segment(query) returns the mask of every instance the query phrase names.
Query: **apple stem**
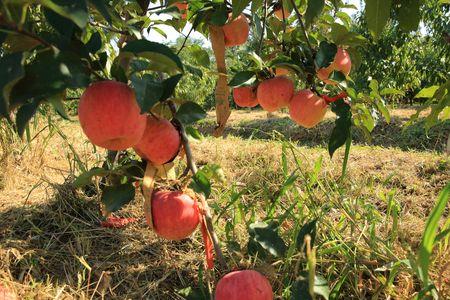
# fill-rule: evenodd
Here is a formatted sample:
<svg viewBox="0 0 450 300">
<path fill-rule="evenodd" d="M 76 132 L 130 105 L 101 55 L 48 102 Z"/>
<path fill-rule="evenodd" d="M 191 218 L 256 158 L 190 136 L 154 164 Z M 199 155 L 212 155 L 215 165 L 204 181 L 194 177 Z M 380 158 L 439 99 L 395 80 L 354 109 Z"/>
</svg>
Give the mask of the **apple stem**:
<svg viewBox="0 0 450 300">
<path fill-rule="evenodd" d="M 216 253 L 219 264 L 224 268 L 228 267 L 219 244 L 219 240 L 217 235 L 214 229 L 211 212 L 210 208 L 203 194 L 199 194 L 199 198 L 203 208 L 208 233 L 213 243 L 214 248 Z M 190 170 L 193 175 L 197 174 L 198 169 L 195 162 L 187 135 L 184 126 L 179 121 L 178 123 L 181 135 L 182 144 L 185 151 L 187 163 Z M 167 102 L 174 118 L 177 110 L 176 106 L 171 100 L 167 101 Z"/>
</svg>

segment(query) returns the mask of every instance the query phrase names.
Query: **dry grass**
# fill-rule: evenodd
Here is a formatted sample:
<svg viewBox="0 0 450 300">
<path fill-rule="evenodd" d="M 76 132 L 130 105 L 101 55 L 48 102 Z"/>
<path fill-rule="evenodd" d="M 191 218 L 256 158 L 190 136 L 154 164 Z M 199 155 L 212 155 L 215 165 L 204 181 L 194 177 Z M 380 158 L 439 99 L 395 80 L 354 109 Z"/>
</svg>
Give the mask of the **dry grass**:
<svg viewBox="0 0 450 300">
<path fill-rule="evenodd" d="M 104 155 L 103 151 L 96 152 L 87 142 L 76 123 L 58 122 L 64 137 L 56 129 L 44 130 L 28 146 L 15 140 L 1 148 L 0 198 L 0 283 L 10 286 L 24 299 L 84 299 L 105 297 L 109 299 L 183 299 L 175 292 L 179 289 L 199 285 L 199 270 L 202 265 L 203 255 L 199 234 L 187 241 L 172 243 L 160 240 L 146 227 L 142 213 L 140 197 L 119 214 L 139 218 L 138 222 L 122 230 L 100 229 L 96 195 L 90 198 L 68 185 L 77 170 L 74 153 L 67 145 L 71 145 L 87 167 L 97 165 Z M 425 220 L 439 191 L 450 179 L 449 160 L 437 152 L 411 151 L 379 147 L 354 146 L 351 153 L 348 181 L 344 184 L 348 198 L 363 199 L 383 214 L 386 210 L 386 205 L 381 196 L 393 192 L 401 208 L 398 240 L 393 251 L 400 257 L 406 258 L 409 250 L 416 248 L 421 236 Z M 249 188 L 242 201 L 248 205 L 262 206 L 268 195 L 275 192 L 283 180 L 281 173 L 281 143 L 274 140 L 250 140 L 230 136 L 225 139 L 207 138 L 192 145 L 199 164 L 218 163 L 224 170 L 228 181 L 224 188 L 216 187 L 211 201 L 221 208 L 226 203 L 230 186 Z M 298 154 L 305 171 L 314 169 L 313 163 L 319 156 L 323 156 L 322 176 L 331 182 L 339 177 L 342 160 L 341 151 L 330 161 L 325 150 L 319 147 L 298 147 Z M 400 273 L 394 288 L 398 298 L 409 298 L 416 290 L 413 279 L 408 273 Z M 232 115 L 231 126 L 257 120 L 265 121 L 265 112 L 239 112 Z M 259 261 L 255 267 L 269 276 L 279 295 L 281 291 L 275 265 Z M 448 256 L 436 257 L 433 278 L 448 278 L 449 271 L 445 266 L 450 260 Z M 226 254 L 238 266 L 249 266 L 255 264 L 244 256 L 234 255 L 230 249 Z M 246 243 L 245 227 L 235 229 L 240 233 L 236 240 Z M 361 294 L 347 294 L 348 298 L 355 298 L 371 288 L 362 286 Z M 222 240 L 225 233 L 219 229 Z"/>
</svg>

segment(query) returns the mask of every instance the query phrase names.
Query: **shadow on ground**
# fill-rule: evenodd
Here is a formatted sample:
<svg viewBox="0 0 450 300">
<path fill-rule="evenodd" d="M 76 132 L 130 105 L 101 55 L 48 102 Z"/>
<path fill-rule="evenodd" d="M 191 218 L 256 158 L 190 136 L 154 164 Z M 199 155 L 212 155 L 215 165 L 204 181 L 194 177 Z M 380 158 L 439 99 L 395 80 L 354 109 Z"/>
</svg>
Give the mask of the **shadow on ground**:
<svg viewBox="0 0 450 300">
<path fill-rule="evenodd" d="M 424 130 L 424 121 L 422 120 L 408 127 L 402 126 L 408 119 L 394 116 L 389 124 L 383 122 L 376 126 L 371 135 L 370 141 L 359 129 L 354 130 L 353 137 L 353 142 L 360 145 L 370 145 L 386 147 L 397 147 L 403 150 L 434 151 L 441 152 L 445 151 L 448 135 L 450 131 L 450 120 L 442 123 L 430 129 L 428 133 Z M 323 146 L 327 145 L 329 137 L 334 126 L 334 120 L 327 119 L 317 126 L 311 129 L 308 129 L 298 126 L 287 117 L 275 117 L 273 118 L 236 122 L 228 124 L 224 135 L 230 135 L 237 136 L 248 139 L 254 138 L 271 140 L 278 136 L 295 141 L 300 145 L 313 147 L 314 146 Z M 200 125 L 200 131 L 207 136 L 211 133 L 214 125 L 213 121 L 209 120 Z"/>
<path fill-rule="evenodd" d="M 11 208 L 0 213 L 0 277 L 0 281 L 15 282 L 14 288 L 21 298 L 34 299 L 53 299 L 55 294 L 43 294 L 48 286 L 65 286 L 63 293 L 67 296 L 74 295 L 83 295 L 89 298 L 93 295 L 100 297 L 102 293 L 109 299 L 177 299 L 176 290 L 191 286 L 197 279 L 192 277 L 192 269 L 196 269 L 201 262 L 193 253 L 198 253 L 195 241 L 191 240 L 170 243 L 161 241 L 154 236 L 145 224 L 141 209 L 132 206 L 124 214 L 139 218 L 138 222 L 123 229 L 107 229 L 99 226 L 97 202 L 92 199 L 83 199 L 68 185 L 53 186 L 56 191 L 54 198 L 48 201 L 48 205 L 36 205 Z"/>
</svg>

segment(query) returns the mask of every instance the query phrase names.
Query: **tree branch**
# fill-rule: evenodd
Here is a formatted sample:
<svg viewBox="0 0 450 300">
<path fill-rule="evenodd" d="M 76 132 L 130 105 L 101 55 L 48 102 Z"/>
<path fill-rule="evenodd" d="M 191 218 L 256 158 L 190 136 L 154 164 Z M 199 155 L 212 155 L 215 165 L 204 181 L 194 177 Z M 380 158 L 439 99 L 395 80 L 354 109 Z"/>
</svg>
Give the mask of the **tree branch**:
<svg viewBox="0 0 450 300">
<path fill-rule="evenodd" d="M 299 11 L 295 4 L 294 0 L 290 0 L 296 14 L 298 19 L 303 33 L 306 40 L 308 46 L 313 56 L 314 56 L 314 50 L 309 40 L 308 34 L 307 33 L 306 28 L 302 19 L 302 16 Z"/>
<path fill-rule="evenodd" d="M 219 242 L 217 235 L 214 230 L 212 218 L 209 206 L 203 194 L 200 194 L 199 197 L 205 213 L 206 227 L 213 244 L 217 257 L 219 263 L 223 268 L 227 267 L 222 251 L 220 247 Z M 192 152 L 184 126 L 178 121 L 181 134 L 182 143 L 185 151 L 187 163 L 190 170 L 194 176 L 198 170 L 192 154 Z M 168 103 L 173 116 L 175 116 L 177 110 L 176 105 L 170 100 L 166 102 Z"/>
<path fill-rule="evenodd" d="M 264 10 L 263 21 L 263 25 L 260 39 L 258 51 L 258 55 L 260 54 L 262 50 L 262 46 L 264 38 L 264 33 L 266 28 L 267 16 L 267 0 L 264 0 Z"/>
</svg>

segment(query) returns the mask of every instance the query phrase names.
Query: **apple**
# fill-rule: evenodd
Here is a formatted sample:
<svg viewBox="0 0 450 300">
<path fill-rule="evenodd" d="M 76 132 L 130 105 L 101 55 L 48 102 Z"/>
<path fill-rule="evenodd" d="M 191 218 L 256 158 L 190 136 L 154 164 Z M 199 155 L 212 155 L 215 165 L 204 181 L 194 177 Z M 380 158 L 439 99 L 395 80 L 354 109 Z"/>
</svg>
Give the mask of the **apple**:
<svg viewBox="0 0 450 300">
<path fill-rule="evenodd" d="M 151 162 L 155 165 L 162 165 L 173 159 L 178 153 L 180 148 L 181 142 L 180 134 L 174 126 L 168 120 L 150 115 L 147 118 L 147 124 L 142 138 L 134 148 L 137 154 L 144 159 Z"/>
<path fill-rule="evenodd" d="M 238 87 L 233 89 L 233 97 L 235 102 L 237 106 L 242 107 L 254 107 L 258 105 L 258 100 L 257 100 L 255 88 L 250 86 L 244 86 L 242 87 Z"/>
<path fill-rule="evenodd" d="M 258 272 L 253 270 L 243 270 L 241 271 L 236 271 L 229 273 L 220 279 L 216 287 L 215 296 L 215 300 L 273 300 L 273 293 L 272 288 L 268 280 Z"/>
<path fill-rule="evenodd" d="M 316 95 L 309 89 L 305 89 L 298 92 L 293 96 L 290 102 L 289 109 L 291 119 L 298 124 L 306 128 L 311 128 L 317 125 L 321 121 L 322 121 L 326 113 L 328 106 L 327 102 L 322 98 Z"/>
<path fill-rule="evenodd" d="M 332 81 L 328 79 L 331 73 L 336 70 L 342 72 L 345 76 L 349 75 L 351 68 L 351 60 L 349 55 L 347 51 L 341 48 L 338 48 L 334 59 L 332 63 L 328 67 L 319 69 L 317 73 L 318 78 L 328 84 L 332 85 L 336 85 L 337 83 Z"/>
<path fill-rule="evenodd" d="M 151 213 L 153 224 L 150 224 L 157 235 L 169 240 L 181 240 L 190 236 L 196 229 L 200 221 L 199 209 L 197 203 L 189 196 L 179 191 L 160 190 L 153 193 L 151 201 L 151 212 L 146 209 L 145 212 L 147 223 L 151 222 L 148 214 Z"/>
<path fill-rule="evenodd" d="M 182 2 L 177 2 L 172 5 L 176 6 L 178 8 L 181 14 L 181 17 L 183 20 L 187 18 L 188 3 Z"/>
<path fill-rule="evenodd" d="M 92 84 L 85 90 L 80 99 L 78 110 L 78 115 L 81 126 L 85 134 L 92 143 L 100 147 L 112 150 L 123 150 L 135 146 L 143 136 L 146 125 L 146 115 L 142 114 L 139 106 L 136 100 L 134 91 L 124 83 L 113 81 L 101 81 Z"/>
<path fill-rule="evenodd" d="M 257 91 L 257 98 L 261 107 L 265 110 L 269 112 L 273 112 L 283 107 L 288 106 L 289 102 L 292 97 L 294 93 L 294 85 L 292 81 L 286 77 L 282 76 L 265 80 L 259 84 Z"/>
<path fill-rule="evenodd" d="M 232 15 L 230 12 L 229 17 L 229 22 L 222 27 L 224 33 L 225 45 L 227 47 L 237 46 L 243 44 L 247 41 L 249 34 L 250 27 L 247 18 L 242 14 L 235 19 L 231 21 Z"/>
</svg>

